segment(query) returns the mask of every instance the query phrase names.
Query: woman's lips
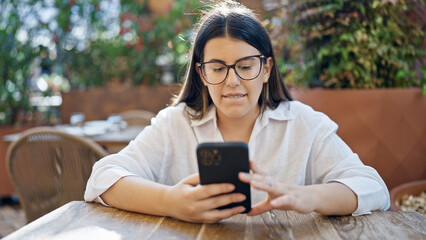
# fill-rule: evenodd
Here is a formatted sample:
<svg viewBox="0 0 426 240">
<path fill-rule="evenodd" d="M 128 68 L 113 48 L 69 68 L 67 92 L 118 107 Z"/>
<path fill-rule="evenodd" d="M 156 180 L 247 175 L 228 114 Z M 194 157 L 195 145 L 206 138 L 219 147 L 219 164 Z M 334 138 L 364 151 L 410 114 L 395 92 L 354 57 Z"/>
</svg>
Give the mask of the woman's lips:
<svg viewBox="0 0 426 240">
<path fill-rule="evenodd" d="M 223 97 L 228 98 L 232 98 L 236 99 L 241 98 L 247 96 L 247 94 L 239 93 L 227 93 L 229 94 L 224 94 Z"/>
</svg>

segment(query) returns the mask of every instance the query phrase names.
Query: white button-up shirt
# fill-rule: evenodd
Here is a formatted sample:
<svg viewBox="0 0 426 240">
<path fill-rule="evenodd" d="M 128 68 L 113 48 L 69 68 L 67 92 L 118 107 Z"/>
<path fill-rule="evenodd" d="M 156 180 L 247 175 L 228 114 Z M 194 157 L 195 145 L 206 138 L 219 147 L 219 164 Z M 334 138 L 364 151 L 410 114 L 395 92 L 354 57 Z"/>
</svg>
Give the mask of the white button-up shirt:
<svg viewBox="0 0 426 240">
<path fill-rule="evenodd" d="M 340 182 L 351 188 L 358 198 L 358 206 L 353 215 L 366 214 L 373 210 L 388 210 L 390 203 L 389 193 L 385 184 L 375 169 L 363 164 L 358 157 L 342 140 L 336 133 L 338 126 L 324 114 L 313 110 L 312 108 L 297 101 L 282 102 L 275 110 L 267 108 L 256 120 L 249 142 L 249 156 L 259 167 L 270 175 L 290 184 L 303 185 L 319 184 L 330 182 Z M 166 185 L 174 185 L 189 175 L 198 172 L 196 153 L 196 147 L 198 143 L 207 142 L 224 142 L 217 125 L 216 109 L 213 105 L 204 118 L 200 120 L 192 120 L 188 113 L 189 108 L 183 102 L 175 107 L 169 107 L 163 110 L 151 121 L 151 125 L 145 128 L 128 146 L 118 153 L 107 156 L 95 163 L 91 176 L 88 181 L 85 194 L 85 200 L 104 203 L 99 196 L 122 177 L 134 175 Z M 252 205 L 264 201 L 267 195 L 263 192 L 252 188 Z"/>
</svg>

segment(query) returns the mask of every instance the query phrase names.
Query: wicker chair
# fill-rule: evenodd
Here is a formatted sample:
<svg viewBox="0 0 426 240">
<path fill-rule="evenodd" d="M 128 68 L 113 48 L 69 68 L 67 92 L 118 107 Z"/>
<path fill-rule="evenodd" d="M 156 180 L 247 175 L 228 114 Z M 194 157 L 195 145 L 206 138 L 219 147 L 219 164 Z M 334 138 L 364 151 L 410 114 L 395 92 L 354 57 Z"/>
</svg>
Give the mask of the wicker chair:
<svg viewBox="0 0 426 240">
<path fill-rule="evenodd" d="M 93 164 L 101 158 L 107 155 L 106 151 L 96 143 L 84 138 L 71 135 L 61 131 L 46 127 L 37 127 L 24 132 L 20 138 L 9 146 L 6 159 L 8 171 L 16 190 L 28 222 L 30 222 L 70 201 L 77 200 L 83 200 L 86 183 L 91 173 Z"/>
<path fill-rule="evenodd" d="M 130 110 L 120 113 L 120 115 L 123 120 L 127 122 L 128 126 L 145 126 L 150 125 L 151 118 L 155 117 L 155 113 L 145 110 Z"/>
</svg>

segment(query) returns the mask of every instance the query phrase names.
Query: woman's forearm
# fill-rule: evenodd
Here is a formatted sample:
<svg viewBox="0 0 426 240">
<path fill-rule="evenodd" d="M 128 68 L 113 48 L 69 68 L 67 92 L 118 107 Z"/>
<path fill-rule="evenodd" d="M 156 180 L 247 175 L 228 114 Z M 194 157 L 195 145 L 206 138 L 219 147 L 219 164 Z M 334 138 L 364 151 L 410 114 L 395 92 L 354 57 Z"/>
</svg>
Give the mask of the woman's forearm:
<svg viewBox="0 0 426 240">
<path fill-rule="evenodd" d="M 345 215 L 353 213 L 357 208 L 357 197 L 355 193 L 351 189 L 345 185 L 341 183 L 335 182 L 330 183 L 309 186 L 312 191 L 316 193 L 314 198 L 315 204 L 315 211 L 323 215 Z"/>
<path fill-rule="evenodd" d="M 224 183 L 218 184 L 210 184 L 201 187 L 198 174 L 194 174 L 185 178 L 173 186 L 167 186 L 146 180 L 142 178 L 133 176 L 125 177 L 119 180 L 104 193 L 101 196 L 104 202 L 112 206 L 125 210 L 160 216 L 168 216 L 191 222 L 203 222 L 210 223 L 217 222 L 242 212 L 245 210 L 242 206 L 221 210 L 217 210 L 218 207 L 224 206 L 233 203 L 240 202 L 245 200 L 245 196 L 240 193 L 230 193 L 236 188 L 231 184 Z"/>
<path fill-rule="evenodd" d="M 135 176 L 130 176 L 122 178 L 101 195 L 102 200 L 107 204 L 114 207 L 129 211 L 142 213 L 161 216 L 167 216 L 167 202 L 166 204 L 167 199 L 166 194 L 168 186 L 157 183 Z"/>
</svg>

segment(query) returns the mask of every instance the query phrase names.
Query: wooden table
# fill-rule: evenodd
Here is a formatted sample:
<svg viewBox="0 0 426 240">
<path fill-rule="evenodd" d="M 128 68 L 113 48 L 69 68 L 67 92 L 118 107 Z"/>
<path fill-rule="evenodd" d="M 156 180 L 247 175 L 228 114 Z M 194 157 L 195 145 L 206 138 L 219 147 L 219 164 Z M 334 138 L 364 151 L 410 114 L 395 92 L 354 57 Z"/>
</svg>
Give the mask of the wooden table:
<svg viewBox="0 0 426 240">
<path fill-rule="evenodd" d="M 85 136 L 81 134 L 74 134 L 86 137 L 91 139 L 106 149 L 108 152 L 113 153 L 118 152 L 122 148 L 128 144 L 131 140 L 135 139 L 138 134 L 142 131 L 144 127 L 140 126 L 131 126 L 126 128 L 119 131 L 112 131 L 97 135 L 93 135 Z M 3 138 L 3 142 L 9 143 L 14 141 L 18 139 L 21 134 L 21 133 L 6 135 Z M 65 131 L 71 126 L 67 125 L 58 125 L 53 127 L 55 128 L 73 134 L 72 132 Z"/>
<path fill-rule="evenodd" d="M 248 217 L 244 215 L 239 215 L 215 224 L 199 224 L 185 222 L 166 217 L 160 217 L 129 212 L 107 207 L 97 204 L 75 201 L 69 203 L 46 215 L 34 221 L 4 238 L 5 240 L 20 239 L 170 239 L 229 239 L 233 240 L 242 239 L 377 239 L 426 239 L 426 218 L 419 213 L 399 212 L 375 212 L 370 215 L 359 216 L 327 217 L 315 213 L 309 214 L 301 214 L 291 211 L 271 211 L 255 217 Z"/>
</svg>

